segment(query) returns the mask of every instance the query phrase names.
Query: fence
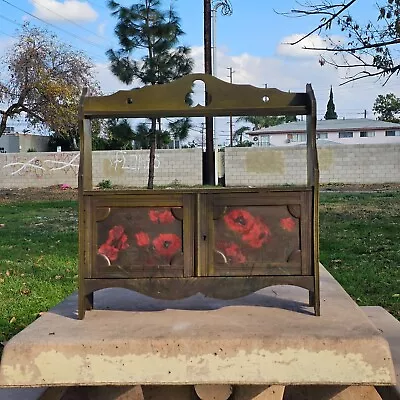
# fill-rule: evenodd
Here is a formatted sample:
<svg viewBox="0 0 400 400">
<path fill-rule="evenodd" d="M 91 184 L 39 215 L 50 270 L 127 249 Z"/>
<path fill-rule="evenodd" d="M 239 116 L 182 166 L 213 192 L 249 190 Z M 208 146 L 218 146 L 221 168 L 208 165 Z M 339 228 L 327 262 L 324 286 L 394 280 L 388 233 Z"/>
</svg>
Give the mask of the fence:
<svg viewBox="0 0 400 400">
<path fill-rule="evenodd" d="M 321 183 L 350 183 L 361 184 L 384 183 L 395 183 L 400 182 L 400 144 L 376 144 L 372 145 L 335 145 L 318 148 L 318 153 Z M 306 180 L 306 147 L 294 147 L 268 148 L 225 148 L 225 181 L 227 186 L 261 186 L 279 184 L 304 184 Z"/>
<path fill-rule="evenodd" d="M 306 179 L 306 148 L 300 147 L 262 148 L 227 148 L 218 158 L 224 167 L 220 169 L 222 176 L 225 169 L 225 182 L 227 186 L 263 186 L 279 184 L 304 184 Z M 400 183 L 400 144 L 375 144 L 373 145 L 333 145 L 319 148 L 320 183 Z M 79 152 L 64 152 L 60 153 L 14 153 L 0 154 L 0 187 L 7 188 L 40 187 L 62 184 L 77 186 L 79 159 Z M 113 184 L 143 187 L 147 185 L 148 169 L 148 150 L 135 150 L 131 151 L 101 151 L 93 153 L 93 180 L 95 184 L 108 178 Z M 168 185 L 175 183 L 186 185 L 200 185 L 202 181 L 202 149 L 182 149 L 180 150 L 157 150 L 155 164 L 155 185 Z"/>
<path fill-rule="evenodd" d="M 77 184 L 79 161 L 79 152 L 62 152 L 60 153 L 24 153 L 0 154 L 0 165 L 1 187 L 9 188 L 40 187 L 62 184 L 68 184 L 76 188 Z M 93 152 L 93 181 L 95 185 L 103 180 L 109 179 L 114 184 L 128 186 L 143 187 L 147 185 L 149 150 L 133 150 L 131 151 L 99 151 Z M 202 149 L 184 149 L 180 150 L 156 150 L 154 185 L 169 185 L 173 183 L 178 183 L 184 185 L 197 185 L 202 183 Z"/>
</svg>

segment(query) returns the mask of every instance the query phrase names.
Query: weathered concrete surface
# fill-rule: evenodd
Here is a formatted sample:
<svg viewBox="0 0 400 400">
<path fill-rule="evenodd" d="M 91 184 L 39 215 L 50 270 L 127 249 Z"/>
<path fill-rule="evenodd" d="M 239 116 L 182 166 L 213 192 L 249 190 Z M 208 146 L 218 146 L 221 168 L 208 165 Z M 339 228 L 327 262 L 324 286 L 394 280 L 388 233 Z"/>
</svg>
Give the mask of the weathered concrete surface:
<svg viewBox="0 0 400 400">
<path fill-rule="evenodd" d="M 400 400 L 400 322 L 395 319 L 391 314 L 381 307 L 360 307 L 366 314 L 372 322 L 379 330 L 388 342 L 390 347 L 396 374 L 397 385 L 388 388 L 382 387 L 378 389 L 382 397 L 389 400 Z"/>
<path fill-rule="evenodd" d="M 170 384 L 250 384 L 277 385 L 339 384 L 392 385 L 396 381 L 388 344 L 362 311 L 326 271 L 322 270 L 321 278 L 322 296 L 322 317 L 315 317 L 306 305 L 308 293 L 302 289 L 290 287 L 272 287 L 235 301 L 222 301 L 205 298 L 199 295 L 180 301 L 159 301 L 125 290 L 107 289 L 95 295 L 96 310 L 88 312 L 83 322 L 76 319 L 76 295 L 71 296 L 52 311 L 41 317 L 7 343 L 0 366 L 0 386 L 36 386 Z M 110 312 L 106 307 L 122 310 Z"/>
</svg>

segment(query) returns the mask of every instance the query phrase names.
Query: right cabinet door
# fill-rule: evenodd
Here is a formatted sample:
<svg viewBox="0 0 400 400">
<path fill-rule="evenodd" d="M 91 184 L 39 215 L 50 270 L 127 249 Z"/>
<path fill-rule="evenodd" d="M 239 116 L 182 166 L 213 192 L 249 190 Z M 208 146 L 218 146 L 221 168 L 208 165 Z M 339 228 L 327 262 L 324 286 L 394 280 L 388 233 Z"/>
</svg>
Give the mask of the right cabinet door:
<svg viewBox="0 0 400 400">
<path fill-rule="evenodd" d="M 312 193 L 309 189 L 298 191 L 263 191 L 248 193 L 220 193 L 204 194 L 199 203 L 201 219 L 200 226 L 201 233 L 199 238 L 205 254 L 203 258 L 199 257 L 198 275 L 205 276 L 294 275 L 308 275 L 312 274 L 311 265 L 312 243 L 311 236 L 311 219 Z"/>
</svg>

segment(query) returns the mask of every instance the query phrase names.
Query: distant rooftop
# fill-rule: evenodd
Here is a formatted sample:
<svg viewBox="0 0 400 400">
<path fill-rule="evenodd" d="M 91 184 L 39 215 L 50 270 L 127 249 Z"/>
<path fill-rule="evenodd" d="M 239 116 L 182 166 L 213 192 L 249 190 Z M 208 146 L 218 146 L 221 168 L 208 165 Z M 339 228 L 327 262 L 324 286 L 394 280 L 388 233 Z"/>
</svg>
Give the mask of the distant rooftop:
<svg viewBox="0 0 400 400">
<path fill-rule="evenodd" d="M 375 130 L 400 130 L 400 124 L 383 121 L 368 119 L 338 119 L 336 120 L 317 120 L 317 127 L 316 125 L 317 132 L 341 131 L 345 130 L 352 131 Z M 306 130 L 306 121 L 297 121 L 295 122 L 291 122 L 247 132 L 246 133 L 250 135 L 269 134 L 305 132 Z"/>
</svg>

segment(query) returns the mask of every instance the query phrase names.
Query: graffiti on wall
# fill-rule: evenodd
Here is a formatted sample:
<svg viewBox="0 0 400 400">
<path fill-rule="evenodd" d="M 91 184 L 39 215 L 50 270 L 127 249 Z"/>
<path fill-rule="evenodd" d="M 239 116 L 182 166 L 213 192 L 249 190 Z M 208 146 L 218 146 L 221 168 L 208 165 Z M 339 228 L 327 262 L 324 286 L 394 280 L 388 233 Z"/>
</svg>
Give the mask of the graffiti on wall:
<svg viewBox="0 0 400 400">
<path fill-rule="evenodd" d="M 65 153 L 58 154 L 54 154 L 54 159 L 49 160 L 45 160 L 44 163 L 48 166 L 50 171 L 56 171 L 60 170 L 66 173 L 72 171 L 76 177 L 79 169 L 79 153 L 75 154 L 76 155 Z"/>
<path fill-rule="evenodd" d="M 29 175 L 41 178 L 46 173 L 51 173 L 55 171 L 63 171 L 66 175 L 71 173 L 75 176 L 77 176 L 79 167 L 79 153 L 75 154 L 67 153 L 54 153 L 56 154 L 49 155 L 47 159 L 43 160 L 37 157 L 28 158 L 23 156 L 18 155 L 6 156 L 5 165 L 3 165 L 3 169 L 7 169 L 10 173 L 11 176 L 16 175 L 22 176 Z"/>
<path fill-rule="evenodd" d="M 11 172 L 11 175 L 22 175 L 31 174 L 39 177 L 43 176 L 45 169 L 41 160 L 36 157 L 30 158 L 32 159 L 22 161 L 18 161 L 18 156 L 13 156 L 13 162 L 8 163 L 2 167 L 5 168 L 10 168 Z M 7 156 L 6 161 L 7 162 L 7 158 L 10 156 Z"/>
<path fill-rule="evenodd" d="M 116 151 L 114 157 L 109 160 L 112 167 L 116 172 L 117 169 L 137 171 L 147 171 L 149 166 L 149 159 L 148 155 L 142 154 L 136 154 L 128 153 L 125 151 Z M 155 156 L 155 163 L 154 168 L 157 169 L 160 167 L 160 161 L 159 156 L 157 153 Z"/>
</svg>

